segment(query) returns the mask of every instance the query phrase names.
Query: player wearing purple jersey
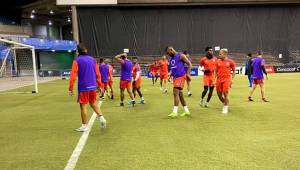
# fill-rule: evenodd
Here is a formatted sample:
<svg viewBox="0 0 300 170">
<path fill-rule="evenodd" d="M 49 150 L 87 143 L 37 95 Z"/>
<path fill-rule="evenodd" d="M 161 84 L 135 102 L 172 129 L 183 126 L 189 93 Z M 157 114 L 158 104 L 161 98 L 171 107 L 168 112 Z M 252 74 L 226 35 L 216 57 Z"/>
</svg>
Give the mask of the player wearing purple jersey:
<svg viewBox="0 0 300 170">
<path fill-rule="evenodd" d="M 100 71 L 102 84 L 101 89 L 101 95 L 100 97 L 103 101 L 105 96 L 105 95 L 107 92 L 108 83 L 109 75 L 109 68 L 108 64 L 106 64 L 104 63 L 104 59 L 102 58 L 100 58 L 99 63 L 99 69 Z"/>
<path fill-rule="evenodd" d="M 172 46 L 168 46 L 166 49 L 166 54 L 171 57 L 169 62 L 171 66 L 171 70 L 173 79 L 173 85 L 174 105 L 173 112 L 167 116 L 174 118 L 178 116 L 178 110 L 179 100 L 184 108 L 184 112 L 179 116 L 189 116 L 190 112 L 187 106 L 182 92 L 185 82 L 187 76 L 189 80 L 190 78 L 190 73 L 189 75 L 192 66 L 191 63 L 184 54 L 176 52 Z M 184 64 L 188 65 L 187 73 L 184 68 Z"/>
<path fill-rule="evenodd" d="M 127 58 L 127 54 L 125 53 L 123 53 L 116 56 L 115 57 L 115 58 L 121 65 L 120 85 L 120 97 L 121 99 L 120 106 L 124 106 L 124 92 L 126 88 L 131 99 L 131 103 L 133 107 L 135 104 L 135 100 L 133 96 L 133 94 L 131 88 L 132 70 L 133 65 L 131 61 L 128 59 Z"/>
<path fill-rule="evenodd" d="M 260 51 L 259 50 L 257 54 L 258 56 L 253 59 L 252 60 L 252 70 L 253 84 L 254 84 L 251 90 L 250 91 L 249 98 L 248 96 L 248 101 L 253 101 L 252 96 L 258 84 L 260 86 L 261 92 L 261 96 L 263 101 L 265 102 L 269 102 L 265 97 L 264 79 L 264 74 L 266 75 L 266 79 L 268 79 L 267 73 L 265 69 L 265 61 L 262 56 L 262 52 Z"/>
</svg>

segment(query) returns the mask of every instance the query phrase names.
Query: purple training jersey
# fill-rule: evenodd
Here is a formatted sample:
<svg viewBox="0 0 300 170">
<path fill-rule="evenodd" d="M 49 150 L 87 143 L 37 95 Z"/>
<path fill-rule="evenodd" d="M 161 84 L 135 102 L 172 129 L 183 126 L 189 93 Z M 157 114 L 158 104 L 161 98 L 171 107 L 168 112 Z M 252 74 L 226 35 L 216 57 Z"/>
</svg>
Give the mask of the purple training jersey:
<svg viewBox="0 0 300 170">
<path fill-rule="evenodd" d="M 253 75 L 253 79 L 262 79 L 264 78 L 263 73 L 264 59 L 260 57 L 255 57 L 257 58 L 252 59 L 252 63 Z"/>
<path fill-rule="evenodd" d="M 101 79 L 102 83 L 107 83 L 108 82 L 109 70 L 109 66 L 106 64 L 99 64 L 99 68 L 101 76 Z"/>
<path fill-rule="evenodd" d="M 79 92 L 95 90 L 97 89 L 96 76 L 96 61 L 93 57 L 86 55 L 84 56 L 79 56 L 75 59 L 78 65 L 78 90 Z"/>
<path fill-rule="evenodd" d="M 123 60 L 123 62 L 121 64 L 121 75 L 120 79 L 123 80 L 131 81 L 132 75 L 132 62 L 130 60 L 126 59 L 127 60 Z"/>
<path fill-rule="evenodd" d="M 181 59 L 181 53 L 177 53 L 172 57 L 171 58 L 169 62 L 171 66 L 171 69 L 172 75 L 174 78 L 181 77 L 185 75 L 184 63 Z"/>
</svg>

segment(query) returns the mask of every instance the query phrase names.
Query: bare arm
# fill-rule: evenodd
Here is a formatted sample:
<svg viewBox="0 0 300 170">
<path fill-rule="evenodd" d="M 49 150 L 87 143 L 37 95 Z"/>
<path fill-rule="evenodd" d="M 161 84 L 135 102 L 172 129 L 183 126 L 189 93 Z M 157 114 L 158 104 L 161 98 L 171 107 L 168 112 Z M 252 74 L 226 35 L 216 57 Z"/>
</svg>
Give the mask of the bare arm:
<svg viewBox="0 0 300 170">
<path fill-rule="evenodd" d="M 122 56 L 127 56 L 127 54 L 125 53 L 121 53 L 123 54 L 120 54 L 116 56 L 115 57 L 115 58 L 118 62 L 123 64 L 124 63 L 124 59 L 123 61 Z"/>
<path fill-rule="evenodd" d="M 191 62 L 190 62 L 186 56 L 187 55 L 181 54 L 180 59 L 188 65 L 188 67 L 187 74 L 190 75 L 190 73 L 192 66 Z"/>
</svg>

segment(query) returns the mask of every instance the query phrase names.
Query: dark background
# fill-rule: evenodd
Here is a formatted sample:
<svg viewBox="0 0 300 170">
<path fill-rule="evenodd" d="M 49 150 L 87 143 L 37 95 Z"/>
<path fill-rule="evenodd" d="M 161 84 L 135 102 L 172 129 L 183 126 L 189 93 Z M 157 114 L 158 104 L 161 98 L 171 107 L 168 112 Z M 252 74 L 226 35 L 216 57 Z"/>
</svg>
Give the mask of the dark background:
<svg viewBox="0 0 300 170">
<path fill-rule="evenodd" d="M 219 46 L 228 48 L 230 52 L 240 52 L 245 53 L 259 49 L 267 51 L 277 57 L 279 53 L 283 54 L 282 62 L 287 62 L 290 51 L 300 48 L 300 6 L 253 6 L 249 7 L 245 6 L 231 7 L 226 6 L 222 7 L 200 6 L 173 6 L 143 7 L 82 7 L 78 8 L 78 13 L 80 40 L 88 46 L 92 55 L 99 56 L 111 56 L 122 52 L 124 48 L 130 48 L 130 55 L 161 55 L 167 45 L 173 45 L 178 51 L 187 50 L 192 54 L 202 54 L 205 46 Z"/>
</svg>

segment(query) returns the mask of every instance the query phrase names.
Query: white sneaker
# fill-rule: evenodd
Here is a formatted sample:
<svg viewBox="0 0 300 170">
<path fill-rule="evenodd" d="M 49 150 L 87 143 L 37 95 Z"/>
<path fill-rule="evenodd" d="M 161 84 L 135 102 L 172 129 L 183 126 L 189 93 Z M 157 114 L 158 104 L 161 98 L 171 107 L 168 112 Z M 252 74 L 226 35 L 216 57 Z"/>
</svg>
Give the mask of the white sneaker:
<svg viewBox="0 0 300 170">
<path fill-rule="evenodd" d="M 166 88 L 163 92 L 163 93 L 167 93 L 167 89 Z"/>
<path fill-rule="evenodd" d="M 199 103 L 200 106 L 204 107 L 204 100 L 202 98 Z"/>
<path fill-rule="evenodd" d="M 208 102 L 205 102 L 204 107 L 208 108 L 209 104 Z"/>
<path fill-rule="evenodd" d="M 100 116 L 99 118 L 100 124 L 100 128 L 106 128 L 106 118 L 105 120 L 104 116 Z"/>
<path fill-rule="evenodd" d="M 88 130 L 88 129 L 87 125 L 82 125 L 82 126 L 76 129 L 75 130 L 75 131 L 80 132 L 84 132 Z"/>
<path fill-rule="evenodd" d="M 223 114 L 227 114 L 228 112 L 228 106 L 223 106 L 222 113 Z"/>
<path fill-rule="evenodd" d="M 161 92 L 163 90 L 161 86 L 160 88 Z"/>
</svg>

